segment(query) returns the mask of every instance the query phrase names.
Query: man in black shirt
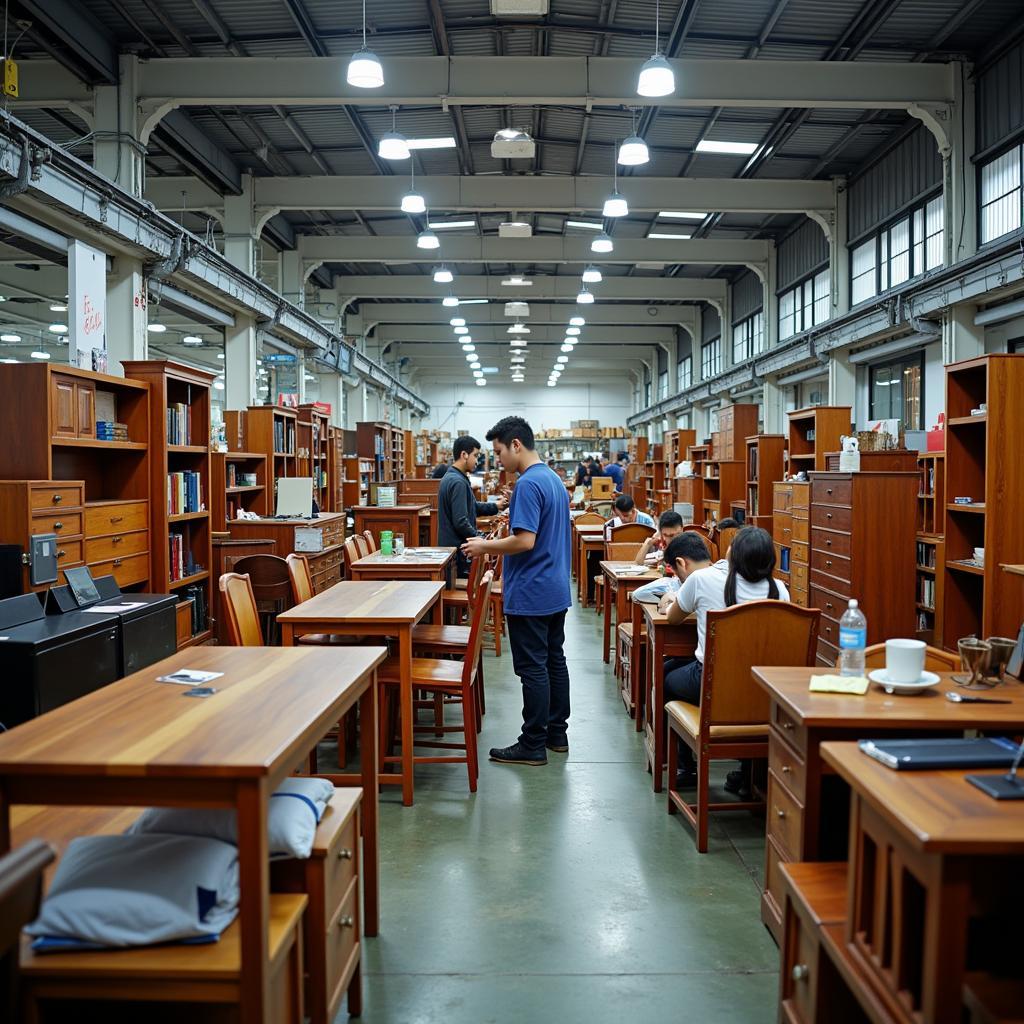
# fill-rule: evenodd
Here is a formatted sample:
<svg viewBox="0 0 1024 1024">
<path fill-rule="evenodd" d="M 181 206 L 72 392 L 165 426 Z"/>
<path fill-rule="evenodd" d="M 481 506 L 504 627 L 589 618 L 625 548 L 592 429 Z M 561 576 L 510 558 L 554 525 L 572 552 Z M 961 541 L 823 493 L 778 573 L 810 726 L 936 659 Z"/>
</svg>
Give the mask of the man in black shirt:
<svg viewBox="0 0 1024 1024">
<path fill-rule="evenodd" d="M 432 479 L 440 479 L 444 477 L 450 467 L 447 463 L 441 462 L 433 469 L 430 475 Z"/>
<path fill-rule="evenodd" d="M 441 480 L 438 495 L 438 544 L 443 547 L 455 547 L 460 549 L 457 555 L 457 570 L 460 577 L 468 576 L 469 560 L 460 550 L 464 541 L 477 535 L 476 518 L 481 515 L 494 515 L 507 506 L 507 501 L 502 497 L 497 503 L 485 503 L 476 501 L 469 479 L 469 473 L 475 468 L 481 444 L 474 438 L 467 435 L 456 438 L 453 446 L 452 463 Z"/>
</svg>

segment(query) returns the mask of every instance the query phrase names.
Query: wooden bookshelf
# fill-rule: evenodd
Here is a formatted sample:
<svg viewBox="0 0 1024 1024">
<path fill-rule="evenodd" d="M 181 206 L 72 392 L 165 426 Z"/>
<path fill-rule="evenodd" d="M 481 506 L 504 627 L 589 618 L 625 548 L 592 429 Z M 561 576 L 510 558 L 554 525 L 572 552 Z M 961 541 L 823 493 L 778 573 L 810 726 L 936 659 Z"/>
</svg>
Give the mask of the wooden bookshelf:
<svg viewBox="0 0 1024 1024">
<path fill-rule="evenodd" d="M 1024 354 L 993 354 L 948 365 L 946 369 L 946 411 L 947 415 L 944 488 L 945 518 L 944 534 L 945 552 L 941 639 L 946 649 L 955 650 L 959 639 L 972 634 L 984 638 L 995 635 L 1015 638 L 1024 617 L 1020 591 L 999 564 L 1024 562 L 1024 532 L 1020 524 L 1020 510 L 1024 503 L 1024 464 L 1016 447 L 1018 435 L 1011 425 L 1019 420 L 1024 401 Z M 974 547 L 985 548 L 984 567 L 972 563 Z M 970 411 L 987 402 L 987 416 L 972 417 Z M 974 499 L 970 505 L 956 505 L 958 496 Z"/>
<path fill-rule="evenodd" d="M 626 481 L 628 492 L 640 508 L 646 507 L 646 485 L 642 478 L 649 451 L 649 442 L 646 437 L 638 436 L 627 439 L 627 451 L 630 461 L 627 468 Z"/>
<path fill-rule="evenodd" d="M 374 463 L 374 482 L 388 482 L 393 478 L 391 426 L 383 422 L 361 422 L 356 424 L 357 454 L 364 459 L 369 459 Z"/>
<path fill-rule="evenodd" d="M 329 417 L 324 407 L 315 402 L 298 406 L 296 426 L 296 476 L 313 478 L 313 497 L 320 509 L 326 511 L 330 500 L 329 477 L 329 454 L 328 435 L 330 426 Z"/>
<path fill-rule="evenodd" d="M 124 361 L 127 376 L 148 383 L 150 394 L 150 524 L 154 541 L 152 553 L 152 587 L 159 592 L 177 593 L 182 601 L 193 599 L 192 633 L 185 646 L 203 642 L 212 636 L 209 612 L 212 607 L 210 569 L 212 562 L 211 532 L 210 389 L 216 375 L 166 360 Z M 198 483 L 193 496 L 198 507 L 172 511 L 172 474 L 195 474 Z M 178 537 L 182 548 L 182 564 L 179 572 L 172 557 L 172 545 Z M 184 414 L 177 418 L 178 433 L 171 434 L 171 420 L 178 409 Z"/>
<path fill-rule="evenodd" d="M 226 532 L 228 520 L 236 518 L 239 511 L 254 512 L 264 517 L 269 514 L 266 454 L 249 452 L 212 452 L 211 457 L 211 498 L 210 505 L 212 529 L 216 532 Z M 255 484 L 241 482 L 243 476 L 255 476 Z"/>
<path fill-rule="evenodd" d="M 746 464 L 744 460 L 725 461 L 711 458 L 703 463 L 702 488 L 702 506 L 704 522 L 711 525 L 729 516 L 732 502 L 742 500 L 745 490 L 745 478 Z"/>
<path fill-rule="evenodd" d="M 345 456 L 343 461 L 344 465 L 343 502 L 345 511 L 360 505 L 369 504 L 370 484 L 373 480 L 374 468 L 373 460 L 356 456 Z"/>
<path fill-rule="evenodd" d="M 841 450 L 841 436 L 849 435 L 852 429 L 851 406 L 816 406 L 788 412 L 788 468 L 790 475 L 803 471 L 824 471 L 826 467 L 826 453 Z"/>
<path fill-rule="evenodd" d="M 780 434 L 755 434 L 745 438 L 746 464 L 746 495 L 744 504 L 745 522 L 772 532 L 773 483 L 782 480 L 786 437 Z"/>
<path fill-rule="evenodd" d="M 330 426 L 328 432 L 327 449 L 328 457 L 327 461 L 328 469 L 328 503 L 327 511 L 344 511 L 344 491 L 345 471 L 344 467 L 345 451 L 345 441 L 343 428 Z"/>
<path fill-rule="evenodd" d="M 745 457 L 745 439 L 758 433 L 759 411 L 757 405 L 744 403 L 724 406 L 718 410 L 718 441 L 712 434 L 712 441 L 715 457 L 724 461 L 742 461 Z"/>
</svg>

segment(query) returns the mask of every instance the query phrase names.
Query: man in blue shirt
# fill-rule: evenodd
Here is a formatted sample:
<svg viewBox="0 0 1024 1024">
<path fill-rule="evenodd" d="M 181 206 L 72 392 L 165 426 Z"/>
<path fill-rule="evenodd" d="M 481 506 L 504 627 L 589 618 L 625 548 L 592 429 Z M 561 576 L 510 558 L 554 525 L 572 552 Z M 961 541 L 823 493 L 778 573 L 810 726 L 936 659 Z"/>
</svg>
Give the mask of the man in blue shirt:
<svg viewBox="0 0 1024 1024">
<path fill-rule="evenodd" d="M 604 467 L 605 474 L 613 480 L 615 491 L 622 492 L 625 475 L 622 465 L 619 462 L 613 463 L 608 462 Z"/>
<path fill-rule="evenodd" d="M 568 498 L 564 484 L 542 461 L 535 450 L 533 429 L 523 418 L 512 416 L 501 420 L 486 435 L 506 471 L 519 474 L 509 505 L 510 536 L 498 540 L 469 537 L 461 550 L 471 558 L 489 555 L 504 555 L 503 602 L 515 672 L 523 685 L 523 730 L 517 742 L 507 747 L 490 749 L 490 759 L 511 764 L 546 765 L 546 749 L 561 753 L 568 752 L 567 723 L 570 711 L 569 676 L 563 650 L 565 613 L 571 604 L 570 575 L 571 529 Z"/>
</svg>

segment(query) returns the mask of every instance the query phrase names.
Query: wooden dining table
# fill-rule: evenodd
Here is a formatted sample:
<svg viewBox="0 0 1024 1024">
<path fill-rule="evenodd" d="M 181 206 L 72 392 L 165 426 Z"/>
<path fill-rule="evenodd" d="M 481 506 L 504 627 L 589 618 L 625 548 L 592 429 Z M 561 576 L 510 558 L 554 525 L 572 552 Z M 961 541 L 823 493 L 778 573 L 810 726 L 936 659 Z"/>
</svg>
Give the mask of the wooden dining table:
<svg viewBox="0 0 1024 1024">
<path fill-rule="evenodd" d="M 11 805 L 232 808 L 237 817 L 240 898 L 241 986 L 240 1020 L 246 1024 L 276 1024 L 270 1003 L 268 947 L 269 897 L 268 803 L 271 794 L 343 715 L 357 705 L 369 726 L 361 753 L 361 774 L 330 777 L 339 783 L 362 785 L 363 865 L 366 935 L 379 933 L 379 865 L 376 754 L 376 670 L 387 654 L 383 646 L 349 648 L 343 659 L 326 646 L 297 649 L 200 646 L 185 650 L 0 735 L 0 854 L 11 848 Z M 216 691 L 209 697 L 187 697 L 189 687 L 156 680 L 184 669 L 221 673 L 206 685 Z"/>
<path fill-rule="evenodd" d="M 445 583 L 433 581 L 342 581 L 329 589 L 278 615 L 283 646 L 294 646 L 297 637 L 310 633 L 389 638 L 397 641 L 400 673 L 401 771 L 399 775 L 378 773 L 381 785 L 401 785 L 403 805 L 412 806 L 414 793 L 413 768 L 412 630 L 439 602 Z"/>
<path fill-rule="evenodd" d="M 455 557 L 457 549 L 453 547 L 419 547 L 407 549 L 401 554 L 384 555 L 379 550 L 353 562 L 348 569 L 351 580 L 423 580 L 446 581 L 450 564 Z"/>
</svg>

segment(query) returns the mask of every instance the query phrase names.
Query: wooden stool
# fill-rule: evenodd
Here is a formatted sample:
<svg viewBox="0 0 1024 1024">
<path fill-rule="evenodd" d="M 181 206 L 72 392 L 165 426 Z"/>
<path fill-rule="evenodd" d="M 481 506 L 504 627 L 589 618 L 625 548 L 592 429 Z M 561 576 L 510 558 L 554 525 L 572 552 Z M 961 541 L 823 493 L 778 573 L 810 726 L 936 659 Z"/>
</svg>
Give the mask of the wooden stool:
<svg viewBox="0 0 1024 1024">
<path fill-rule="evenodd" d="M 27 1024 L 67 1021 L 69 1009 L 82 1019 L 96 1019 L 82 1003 L 153 1003 L 153 1015 L 146 1009 L 146 1021 L 181 1020 L 186 1013 L 190 1022 L 235 1024 L 241 997 L 241 927 L 237 918 L 214 944 L 172 945 L 102 951 L 33 954 L 28 936 L 23 937 L 20 966 Z M 303 1024 L 303 976 L 301 925 L 308 898 L 301 894 L 271 894 L 269 908 L 269 1017 L 280 1024 Z M 50 1002 L 69 1002 L 65 1007 L 50 1007 Z M 186 1012 L 180 1004 L 191 1004 Z"/>
<path fill-rule="evenodd" d="M 336 1018 L 347 989 L 349 1016 L 359 1016 L 362 1004 L 359 882 L 360 868 L 360 808 L 362 789 L 354 787 L 337 788 L 317 828 L 310 858 L 274 861 L 271 865 L 271 891 L 305 894 L 309 901 L 303 923 L 306 1012 L 312 1024 L 328 1024 Z"/>
</svg>

